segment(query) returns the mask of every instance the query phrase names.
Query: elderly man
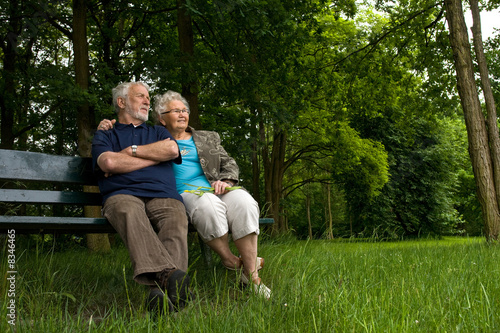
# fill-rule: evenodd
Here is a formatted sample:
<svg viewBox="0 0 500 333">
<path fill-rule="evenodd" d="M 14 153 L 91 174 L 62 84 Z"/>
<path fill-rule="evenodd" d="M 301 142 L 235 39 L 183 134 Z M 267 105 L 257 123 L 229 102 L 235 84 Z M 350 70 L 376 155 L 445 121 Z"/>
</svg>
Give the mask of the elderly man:
<svg viewBox="0 0 500 333">
<path fill-rule="evenodd" d="M 188 267 L 187 233 L 188 229 L 188 222 L 181 196 L 177 193 L 172 163 L 181 164 L 181 157 L 177 143 L 163 126 L 146 126 L 150 104 L 149 87 L 144 82 L 126 82 L 113 89 L 113 103 L 118 120 L 113 130 L 107 131 L 97 131 L 93 139 L 92 150 L 94 169 L 99 175 L 99 187 L 103 197 L 103 214 L 109 221 L 123 240 L 128 249 L 134 272 L 134 280 L 138 283 L 150 286 L 148 301 L 148 310 L 165 309 L 170 311 L 183 309 L 190 297 L 189 286 L 190 279 L 186 272 Z"/>
</svg>

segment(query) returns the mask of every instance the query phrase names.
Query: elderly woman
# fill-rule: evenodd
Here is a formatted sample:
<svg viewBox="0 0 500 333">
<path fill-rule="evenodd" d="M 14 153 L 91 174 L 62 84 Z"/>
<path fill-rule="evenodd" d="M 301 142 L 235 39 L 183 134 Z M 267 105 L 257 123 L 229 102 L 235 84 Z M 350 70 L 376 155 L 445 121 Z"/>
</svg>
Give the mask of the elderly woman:
<svg viewBox="0 0 500 333">
<path fill-rule="evenodd" d="M 241 280 L 244 284 L 250 284 L 254 292 L 266 298 L 270 298 L 271 290 L 263 284 L 258 273 L 264 263 L 263 258 L 257 257 L 257 247 L 259 231 L 259 208 L 257 203 L 249 193 L 242 189 L 226 190 L 238 183 L 239 170 L 237 165 L 220 144 L 220 136 L 214 131 L 196 131 L 188 125 L 190 113 L 188 103 L 178 92 L 168 91 L 155 99 L 155 110 L 159 122 L 164 125 L 176 140 L 182 155 L 182 164 L 174 166 L 174 170 L 178 191 L 182 196 L 188 216 L 201 237 L 208 246 L 220 256 L 222 263 L 227 269 L 234 270 L 242 269 Z M 196 189 L 198 187 L 213 187 L 213 193 L 205 193 L 200 195 L 184 191 Z M 231 252 L 228 241 L 228 231 L 231 231 L 234 243 L 239 253 L 240 258 Z M 103 120 L 98 128 L 110 129 L 113 123 L 108 120 Z"/>
</svg>

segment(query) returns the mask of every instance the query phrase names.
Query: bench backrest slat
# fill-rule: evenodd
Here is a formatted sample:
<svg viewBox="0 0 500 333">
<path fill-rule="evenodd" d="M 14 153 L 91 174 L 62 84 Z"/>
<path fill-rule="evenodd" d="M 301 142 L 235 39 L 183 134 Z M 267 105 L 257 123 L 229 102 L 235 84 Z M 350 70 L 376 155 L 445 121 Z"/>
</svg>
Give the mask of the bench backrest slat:
<svg viewBox="0 0 500 333">
<path fill-rule="evenodd" d="M 91 158 L 85 158 L 74 156 L 64 156 L 52 155 L 41 153 L 0 149 L 0 179 L 9 179 L 39 181 L 63 182 L 93 185 L 97 184 L 96 180 L 92 173 L 92 163 Z"/>
<path fill-rule="evenodd" d="M 102 197 L 100 193 L 71 192 L 65 191 L 52 191 L 30 190 L 6 189 L 0 189 L 0 202 L 36 204 L 54 204 L 58 203 L 63 204 L 80 204 L 101 206 L 102 202 Z"/>
</svg>

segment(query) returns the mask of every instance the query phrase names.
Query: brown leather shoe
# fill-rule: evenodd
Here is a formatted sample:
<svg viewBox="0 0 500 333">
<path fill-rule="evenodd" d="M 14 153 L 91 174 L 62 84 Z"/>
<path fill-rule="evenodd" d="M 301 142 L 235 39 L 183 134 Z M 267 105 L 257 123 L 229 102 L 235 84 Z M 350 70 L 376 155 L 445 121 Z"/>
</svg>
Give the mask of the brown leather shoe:
<svg viewBox="0 0 500 333">
<path fill-rule="evenodd" d="M 192 295 L 189 290 L 190 278 L 187 273 L 181 270 L 177 269 L 166 269 L 159 273 L 158 272 L 158 277 L 159 283 L 162 289 L 167 295 L 169 299 L 173 305 L 175 311 L 179 311 L 187 305 L 188 301 L 192 299 Z"/>
<path fill-rule="evenodd" d="M 161 289 L 157 287 L 151 287 L 149 294 L 146 301 L 146 305 L 148 310 L 155 315 L 162 313 L 166 314 L 174 311 L 174 307 L 172 303 L 168 297 L 165 297 L 165 293 Z"/>
</svg>

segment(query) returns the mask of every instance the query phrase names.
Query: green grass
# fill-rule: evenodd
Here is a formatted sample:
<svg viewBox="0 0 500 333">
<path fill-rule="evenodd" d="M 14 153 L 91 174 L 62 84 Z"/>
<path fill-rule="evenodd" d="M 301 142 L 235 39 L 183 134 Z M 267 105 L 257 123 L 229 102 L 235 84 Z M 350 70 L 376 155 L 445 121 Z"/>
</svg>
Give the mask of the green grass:
<svg viewBox="0 0 500 333">
<path fill-rule="evenodd" d="M 144 308 L 145 288 L 132 281 L 128 254 L 124 246 L 117 246 L 108 254 L 92 254 L 82 248 L 57 252 L 17 248 L 17 278 L 16 282 L 17 332 L 281 332 L 500 332 L 500 246 L 487 245 L 483 238 L 446 238 L 442 240 L 427 240 L 392 242 L 297 241 L 284 238 L 280 240 L 261 241 L 259 254 L 266 258 L 266 265 L 260 274 L 264 281 L 274 292 L 270 301 L 260 299 L 238 285 L 235 273 L 223 269 L 216 259 L 214 269 L 207 269 L 199 258 L 198 247 L 193 243 L 190 247 L 191 273 L 196 300 L 183 311 L 156 319 L 150 316 Z M 6 278 L 0 281 L 1 318 L 0 332 L 14 331 L 7 321 L 7 305 Z M 3 255 L 0 267 L 4 273 L 8 269 Z"/>
</svg>

